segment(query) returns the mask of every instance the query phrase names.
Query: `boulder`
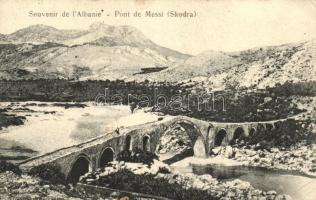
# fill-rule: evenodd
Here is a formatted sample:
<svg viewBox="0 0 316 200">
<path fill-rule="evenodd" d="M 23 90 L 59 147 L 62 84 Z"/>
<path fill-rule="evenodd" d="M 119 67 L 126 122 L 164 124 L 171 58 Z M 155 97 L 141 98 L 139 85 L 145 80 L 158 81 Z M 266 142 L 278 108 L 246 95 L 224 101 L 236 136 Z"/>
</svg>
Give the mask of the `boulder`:
<svg viewBox="0 0 316 200">
<path fill-rule="evenodd" d="M 220 154 L 222 150 L 222 147 L 220 146 L 216 147 L 215 146 L 212 150 L 213 154 L 216 155 Z"/>
<path fill-rule="evenodd" d="M 224 156 L 228 158 L 232 158 L 233 156 L 233 148 L 231 146 L 227 146 L 225 149 L 225 151 Z"/>
</svg>

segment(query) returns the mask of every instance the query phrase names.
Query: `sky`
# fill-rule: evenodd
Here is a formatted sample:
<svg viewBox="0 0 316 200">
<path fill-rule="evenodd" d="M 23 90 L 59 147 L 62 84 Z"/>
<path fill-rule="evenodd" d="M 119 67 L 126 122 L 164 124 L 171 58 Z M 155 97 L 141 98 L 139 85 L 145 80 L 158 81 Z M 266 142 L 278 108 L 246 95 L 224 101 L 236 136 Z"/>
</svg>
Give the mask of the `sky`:
<svg viewBox="0 0 316 200">
<path fill-rule="evenodd" d="M 238 51 L 261 46 L 277 45 L 287 43 L 308 40 L 316 37 L 316 0 L 195 0 L 102 0 L 56 0 L 52 1 L 44 0 L 0 0 L 0 33 L 4 34 L 8 34 L 25 27 L 36 24 L 43 24 L 55 27 L 61 29 L 88 29 L 90 25 L 95 22 L 101 22 L 111 25 L 128 25 L 136 27 L 151 40 L 160 45 L 189 54 L 195 55 L 207 50 L 226 51 Z M 195 12 L 198 14 L 193 18 L 173 18 L 164 16 L 160 18 L 138 17 L 114 17 L 115 11 L 124 12 L 129 12 L 132 14 L 136 11 L 143 13 L 147 11 L 168 13 L 168 11 L 186 12 Z M 61 13 L 64 11 L 69 12 L 76 11 L 99 12 L 103 10 L 101 18 L 59 17 L 30 17 L 28 12 L 56 12 Z"/>
</svg>

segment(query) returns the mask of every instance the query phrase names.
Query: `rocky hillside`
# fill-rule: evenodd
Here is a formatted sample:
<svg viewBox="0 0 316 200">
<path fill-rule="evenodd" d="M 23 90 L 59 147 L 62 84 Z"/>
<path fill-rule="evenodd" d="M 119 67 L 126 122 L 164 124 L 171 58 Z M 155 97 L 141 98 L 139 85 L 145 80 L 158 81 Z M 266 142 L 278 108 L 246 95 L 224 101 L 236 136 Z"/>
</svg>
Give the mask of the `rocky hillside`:
<svg viewBox="0 0 316 200">
<path fill-rule="evenodd" d="M 239 88 L 256 88 L 263 89 L 268 86 L 272 87 L 279 83 L 281 84 L 287 81 L 299 82 L 316 81 L 316 39 L 311 41 L 267 47 L 257 48 L 239 52 L 218 52 L 210 51 L 202 53 L 194 57 L 187 59 L 185 63 L 172 68 L 169 68 L 159 73 L 153 74 L 147 79 L 159 80 L 164 80 L 175 81 L 184 80 L 192 82 L 198 82 L 199 84 L 212 89 Z"/>
<path fill-rule="evenodd" d="M 190 56 L 157 45 L 147 38 L 139 31 L 135 28 L 127 26 L 109 26 L 102 23 L 91 24 L 89 30 L 61 30 L 51 27 L 43 25 L 36 25 L 25 28 L 8 35 L 0 35 L 0 79 L 44 78 L 97 79 L 123 79 L 134 75 L 141 72 L 141 68 L 152 67 L 169 67 L 183 62 Z"/>
<path fill-rule="evenodd" d="M 207 51 L 193 57 L 155 44 L 134 27 L 126 26 L 111 26 L 100 23 L 94 23 L 86 30 L 61 30 L 43 25 L 34 25 L 7 35 L 0 34 L 0 79 L 59 78 L 84 80 L 91 79 L 96 80 L 119 79 L 143 81 L 147 79 L 151 81 L 190 82 L 204 88 L 208 88 L 216 90 L 231 88 L 250 88 L 263 89 L 287 82 L 307 82 L 316 80 L 316 44 L 314 40 L 304 42 L 257 48 L 239 52 L 227 52 Z M 150 74 L 141 68 L 148 68 L 153 69 Z"/>
</svg>

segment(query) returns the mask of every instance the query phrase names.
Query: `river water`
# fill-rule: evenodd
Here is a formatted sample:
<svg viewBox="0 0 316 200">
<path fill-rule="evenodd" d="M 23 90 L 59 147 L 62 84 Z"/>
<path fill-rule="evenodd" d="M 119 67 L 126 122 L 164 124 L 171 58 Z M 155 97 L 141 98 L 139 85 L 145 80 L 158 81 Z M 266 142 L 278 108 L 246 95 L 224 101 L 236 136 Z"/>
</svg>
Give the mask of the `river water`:
<svg viewBox="0 0 316 200">
<path fill-rule="evenodd" d="M 77 144 L 98 136 L 107 134 L 116 129 L 150 122 L 157 121 L 158 116 L 152 113 L 145 112 L 141 109 L 131 113 L 129 106 L 113 106 L 109 105 L 103 106 L 99 106 L 95 105 L 91 102 L 84 103 L 87 107 L 73 107 L 67 109 L 61 106 L 56 106 L 52 103 L 42 102 L 19 102 L 11 109 L 27 109 L 22 111 L 11 113 L 26 117 L 25 124 L 18 126 L 11 126 L 0 131 L 0 156 L 7 156 L 14 157 L 25 155 L 25 152 L 17 151 L 17 147 L 20 149 L 26 149 L 36 151 L 36 155 L 44 154 L 58 149 L 63 148 Z M 0 102 L 0 108 L 6 108 L 11 102 Z M 36 106 L 39 104 L 46 104 L 43 106 Z M 29 157 L 34 155 L 26 155 Z"/>
<path fill-rule="evenodd" d="M 191 165 L 185 169 L 177 168 L 177 170 L 185 172 L 192 172 L 199 175 L 205 174 L 209 174 L 218 179 L 224 181 L 229 181 L 235 179 L 239 179 L 245 181 L 250 182 L 253 187 L 264 191 L 268 191 L 273 190 L 280 194 L 286 194 L 291 196 L 295 200 L 316 200 L 316 178 L 313 177 L 291 174 L 289 172 L 285 172 L 265 169 L 257 167 L 235 166 L 226 166 L 215 164 L 211 165 Z"/>
</svg>

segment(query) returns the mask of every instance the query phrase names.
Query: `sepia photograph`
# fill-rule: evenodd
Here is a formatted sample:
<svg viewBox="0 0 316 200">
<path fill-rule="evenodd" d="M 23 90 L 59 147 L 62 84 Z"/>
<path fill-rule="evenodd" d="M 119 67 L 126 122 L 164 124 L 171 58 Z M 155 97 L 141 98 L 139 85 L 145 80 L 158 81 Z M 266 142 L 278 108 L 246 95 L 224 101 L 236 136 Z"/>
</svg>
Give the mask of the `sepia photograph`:
<svg viewBox="0 0 316 200">
<path fill-rule="evenodd" d="M 0 0 L 0 200 L 227 200 L 316 200 L 316 0 L 89 0 Z"/>
</svg>

